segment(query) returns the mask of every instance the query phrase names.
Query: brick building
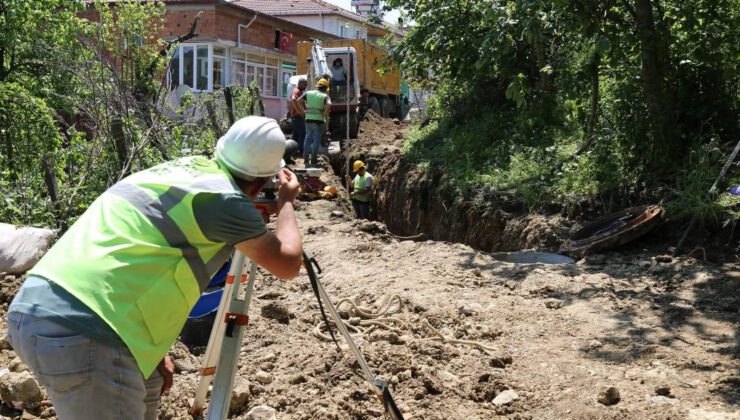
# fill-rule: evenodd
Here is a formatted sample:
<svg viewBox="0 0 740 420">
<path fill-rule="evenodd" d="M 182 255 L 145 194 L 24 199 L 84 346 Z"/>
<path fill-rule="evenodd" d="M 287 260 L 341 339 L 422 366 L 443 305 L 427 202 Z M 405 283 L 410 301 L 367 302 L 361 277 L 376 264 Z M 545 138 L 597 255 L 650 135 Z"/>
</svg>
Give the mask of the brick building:
<svg viewBox="0 0 740 420">
<path fill-rule="evenodd" d="M 287 108 L 287 79 L 296 73 L 296 43 L 313 39 L 334 39 L 336 36 L 251 9 L 238 1 L 210 0 L 164 0 L 166 7 L 164 27 L 162 38 L 170 40 L 187 33 L 195 16 L 202 11 L 202 16 L 197 30 L 198 36 L 180 45 L 173 55 L 168 80 L 171 86 L 185 86 L 196 92 L 202 91 L 209 92 L 227 85 L 246 86 L 254 80 L 261 89 L 267 117 L 278 119 L 286 114 Z"/>
</svg>

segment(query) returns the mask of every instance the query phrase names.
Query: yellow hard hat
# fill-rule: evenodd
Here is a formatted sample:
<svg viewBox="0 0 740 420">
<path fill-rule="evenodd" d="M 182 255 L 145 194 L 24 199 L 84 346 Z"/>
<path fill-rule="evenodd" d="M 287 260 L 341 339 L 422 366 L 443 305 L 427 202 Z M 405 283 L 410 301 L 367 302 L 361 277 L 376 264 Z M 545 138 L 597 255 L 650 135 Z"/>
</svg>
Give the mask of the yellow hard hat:
<svg viewBox="0 0 740 420">
<path fill-rule="evenodd" d="M 325 79 L 321 78 L 317 83 L 318 88 L 319 87 L 323 87 L 329 89 L 329 82 Z"/>
<path fill-rule="evenodd" d="M 358 160 L 354 162 L 353 167 L 353 171 L 356 172 L 361 168 L 365 166 L 365 165 L 362 161 Z"/>
<path fill-rule="evenodd" d="M 337 190 L 334 186 L 326 186 L 323 191 L 332 195 L 337 194 L 338 191 Z"/>
</svg>

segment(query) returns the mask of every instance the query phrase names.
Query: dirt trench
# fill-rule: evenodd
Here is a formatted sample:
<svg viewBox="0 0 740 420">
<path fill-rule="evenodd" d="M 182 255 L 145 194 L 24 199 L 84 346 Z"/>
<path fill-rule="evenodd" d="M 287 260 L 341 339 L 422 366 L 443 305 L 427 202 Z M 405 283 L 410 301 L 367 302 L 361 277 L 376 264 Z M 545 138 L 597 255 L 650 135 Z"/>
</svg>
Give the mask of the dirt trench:
<svg viewBox="0 0 740 420">
<path fill-rule="evenodd" d="M 366 121 L 362 122 L 360 135 L 343 154 L 341 161 L 333 161 L 335 170 L 347 168 L 347 163 L 359 159 L 365 162 L 376 183 L 376 196 L 371 213 L 371 218 L 383 222 L 395 234 L 401 236 L 415 236 L 421 234 L 427 239 L 468 244 L 476 249 L 490 252 L 535 249 L 557 251 L 572 227 L 572 223 L 557 217 L 546 217 L 536 214 L 528 214 L 522 205 L 502 194 L 479 207 L 460 196 L 460 203 L 455 204 L 439 200 L 438 191 L 443 173 L 438 167 L 430 176 L 421 172 L 413 165 L 402 158 L 403 133 L 407 126 L 397 120 L 384 119 L 369 111 Z"/>
</svg>

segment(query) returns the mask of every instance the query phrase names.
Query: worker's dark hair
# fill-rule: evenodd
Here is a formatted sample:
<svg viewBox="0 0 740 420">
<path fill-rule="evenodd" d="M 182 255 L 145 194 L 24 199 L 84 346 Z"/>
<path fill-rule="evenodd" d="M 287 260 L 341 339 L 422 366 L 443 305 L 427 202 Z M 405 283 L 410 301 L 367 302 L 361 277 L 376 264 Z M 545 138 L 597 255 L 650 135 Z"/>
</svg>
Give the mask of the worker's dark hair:
<svg viewBox="0 0 740 420">
<path fill-rule="evenodd" d="M 363 87 L 360 89 L 360 93 L 368 92 L 369 94 L 369 90 L 367 88 Z"/>
<path fill-rule="evenodd" d="M 323 86 L 317 86 L 317 89 L 322 92 L 325 92 L 327 89 L 327 87 Z"/>
<path fill-rule="evenodd" d="M 336 58 L 333 62 L 334 65 L 335 63 L 336 65 L 337 61 L 341 64 L 343 64 L 343 62 L 341 58 Z"/>
</svg>

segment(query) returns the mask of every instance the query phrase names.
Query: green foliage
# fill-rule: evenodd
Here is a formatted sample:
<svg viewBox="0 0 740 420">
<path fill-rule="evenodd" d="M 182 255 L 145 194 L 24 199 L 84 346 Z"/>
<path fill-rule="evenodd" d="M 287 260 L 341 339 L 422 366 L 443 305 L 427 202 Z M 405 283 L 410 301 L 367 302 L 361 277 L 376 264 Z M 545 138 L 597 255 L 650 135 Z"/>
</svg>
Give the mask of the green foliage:
<svg viewBox="0 0 740 420">
<path fill-rule="evenodd" d="M 211 155 L 217 139 L 229 127 L 223 92 L 186 95 L 174 106 L 162 81 L 166 64 L 163 43 L 158 40 L 165 6 L 163 2 L 120 1 L 114 4 L 100 0 L 88 3 L 69 0 L 0 0 L 0 175 L 0 219 L 4 222 L 65 228 L 75 220 L 100 193 L 128 174 L 173 158 L 194 154 Z M 255 96 L 246 89 L 233 89 L 236 118 L 254 113 Z M 215 124 L 210 123 L 207 103 L 213 106 Z"/>
<path fill-rule="evenodd" d="M 1 0 L 0 5 L 0 81 L 19 80 L 30 75 L 34 77 L 42 76 L 53 77 L 56 69 L 49 67 L 45 61 L 55 50 L 55 46 L 75 44 L 77 31 L 83 24 L 77 14 L 84 7 L 83 2 L 74 0 Z"/>
<path fill-rule="evenodd" d="M 47 196 L 39 199 L 34 199 L 35 195 L 45 190 L 42 164 L 44 160 L 56 155 L 62 143 L 62 139 L 55 126 L 51 111 L 43 100 L 32 96 L 27 90 L 15 83 L 1 83 L 0 88 L 0 141 L 2 149 L 0 156 L 0 184 L 3 200 L 0 204 L 0 220 L 13 223 L 28 220 L 50 221 L 54 220 L 51 203 Z"/>
<path fill-rule="evenodd" d="M 683 197 L 700 197 L 699 190 L 709 188 L 705 178 L 688 181 L 689 175 L 710 171 L 692 157 L 713 140 L 721 152 L 712 156 L 720 163 L 740 135 L 739 119 L 740 53 L 740 9 L 733 0 L 683 2 L 676 0 L 659 0 L 587 2 L 580 0 L 464 0 L 451 3 L 443 0 L 389 0 L 390 7 L 403 8 L 415 25 L 392 48 L 406 75 L 420 85 L 434 87 L 436 95 L 426 113 L 434 122 L 413 135 L 406 147 L 406 155 L 431 171 L 443 168 L 449 189 L 459 193 L 484 188 L 513 189 L 530 205 L 557 203 L 569 210 L 581 201 L 615 193 L 629 199 L 679 200 Z M 712 214 L 699 208 L 699 199 L 685 203 L 683 217 L 695 209 L 710 219 Z M 673 191 L 662 197 L 660 191 Z"/>
</svg>

